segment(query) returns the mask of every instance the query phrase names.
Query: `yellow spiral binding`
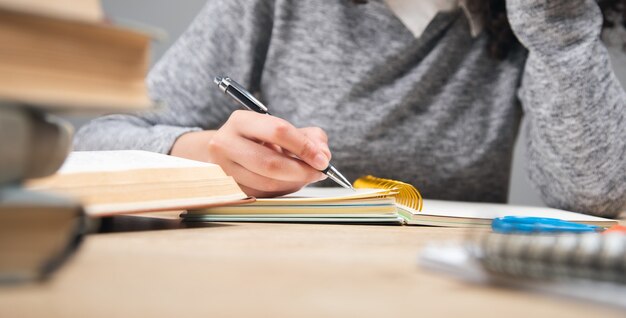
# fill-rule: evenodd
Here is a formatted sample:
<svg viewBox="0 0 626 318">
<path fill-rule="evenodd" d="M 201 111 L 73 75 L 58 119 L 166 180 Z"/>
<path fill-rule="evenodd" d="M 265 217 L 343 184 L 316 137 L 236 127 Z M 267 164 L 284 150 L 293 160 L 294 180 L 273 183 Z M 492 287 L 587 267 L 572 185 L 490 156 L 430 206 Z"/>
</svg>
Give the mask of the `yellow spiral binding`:
<svg viewBox="0 0 626 318">
<path fill-rule="evenodd" d="M 353 185 L 356 188 L 374 188 L 392 190 L 399 192 L 395 195 L 396 201 L 400 204 L 418 211 L 422 211 L 423 201 L 422 196 L 416 188 L 410 184 L 399 181 L 389 179 L 379 178 L 369 175 L 357 179 Z"/>
</svg>

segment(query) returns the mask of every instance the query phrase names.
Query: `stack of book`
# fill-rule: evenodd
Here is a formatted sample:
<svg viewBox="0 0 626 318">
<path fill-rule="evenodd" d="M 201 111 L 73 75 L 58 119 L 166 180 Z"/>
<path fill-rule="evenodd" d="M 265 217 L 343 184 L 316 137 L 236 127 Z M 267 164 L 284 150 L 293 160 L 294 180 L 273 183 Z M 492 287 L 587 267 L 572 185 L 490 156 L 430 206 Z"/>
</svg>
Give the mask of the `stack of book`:
<svg viewBox="0 0 626 318">
<path fill-rule="evenodd" d="M 0 282 L 28 280 L 43 277 L 54 269 L 78 245 L 84 226 L 83 206 L 73 200 L 50 194 L 25 190 L 22 185 L 24 180 L 51 175 L 62 165 L 71 148 L 72 127 L 54 114 L 72 112 L 135 111 L 149 108 L 151 103 L 146 93 L 144 79 L 148 66 L 151 37 L 146 33 L 115 26 L 105 21 L 99 0 L 0 0 L 0 145 L 0 272 Z"/>
</svg>

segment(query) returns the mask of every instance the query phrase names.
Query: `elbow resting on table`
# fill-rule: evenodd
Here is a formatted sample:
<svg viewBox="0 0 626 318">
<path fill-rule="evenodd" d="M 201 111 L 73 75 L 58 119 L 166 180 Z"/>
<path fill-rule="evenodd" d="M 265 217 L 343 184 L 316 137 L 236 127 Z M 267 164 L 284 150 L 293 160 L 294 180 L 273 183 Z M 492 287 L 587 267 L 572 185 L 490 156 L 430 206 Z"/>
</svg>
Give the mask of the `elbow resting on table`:
<svg viewBox="0 0 626 318">
<path fill-rule="evenodd" d="M 576 183 L 553 180 L 538 186 L 543 201 L 550 207 L 572 211 L 601 217 L 614 218 L 618 217 L 621 213 L 626 211 L 626 181 L 624 176 L 619 176 L 609 180 L 603 180 L 594 184 L 593 186 L 585 185 L 576 185 Z M 529 177 L 533 180 L 532 172 Z M 540 183 L 532 182 L 537 185 Z"/>
</svg>

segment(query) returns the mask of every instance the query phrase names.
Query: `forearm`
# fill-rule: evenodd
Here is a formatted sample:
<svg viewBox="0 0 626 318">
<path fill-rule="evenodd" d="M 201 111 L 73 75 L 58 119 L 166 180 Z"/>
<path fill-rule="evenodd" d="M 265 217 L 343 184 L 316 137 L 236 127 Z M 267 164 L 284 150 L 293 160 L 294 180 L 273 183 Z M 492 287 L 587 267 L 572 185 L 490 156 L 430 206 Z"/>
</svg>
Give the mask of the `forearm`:
<svg viewBox="0 0 626 318">
<path fill-rule="evenodd" d="M 216 134 L 216 130 L 207 130 L 205 131 L 201 131 L 189 132 L 182 135 L 175 141 L 170 153 L 171 155 L 199 161 L 207 162 L 211 160 L 208 151 L 212 137 Z"/>
<path fill-rule="evenodd" d="M 81 128 L 76 134 L 74 141 L 74 150 L 111 150 L 132 149 L 143 150 L 167 154 L 170 152 L 175 141 L 182 135 L 189 132 L 202 130 L 199 128 L 160 124 L 156 124 L 138 116 L 126 115 L 112 115 L 96 119 Z"/>
<path fill-rule="evenodd" d="M 517 36 L 529 51 L 520 96 L 527 119 L 529 178 L 539 189 L 546 203 L 552 206 L 598 215 L 614 216 L 626 206 L 626 125 L 625 116 L 626 95 L 612 70 L 607 52 L 599 38 L 601 18 L 598 8 L 593 0 L 509 0 L 507 4 L 512 25 Z"/>
</svg>

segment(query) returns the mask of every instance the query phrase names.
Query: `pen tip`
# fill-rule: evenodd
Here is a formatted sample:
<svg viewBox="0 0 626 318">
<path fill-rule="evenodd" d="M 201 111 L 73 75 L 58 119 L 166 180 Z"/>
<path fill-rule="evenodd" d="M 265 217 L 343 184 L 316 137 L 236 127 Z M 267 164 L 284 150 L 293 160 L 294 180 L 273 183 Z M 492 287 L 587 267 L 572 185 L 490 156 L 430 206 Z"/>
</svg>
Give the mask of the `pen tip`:
<svg viewBox="0 0 626 318">
<path fill-rule="evenodd" d="M 221 83 L 222 79 L 221 77 L 215 77 L 214 79 L 214 83 L 218 85 Z"/>
<path fill-rule="evenodd" d="M 343 187 L 349 189 L 355 190 L 351 184 L 334 166 L 329 164 L 329 165 L 325 172 L 324 173 L 332 180 Z"/>
</svg>

